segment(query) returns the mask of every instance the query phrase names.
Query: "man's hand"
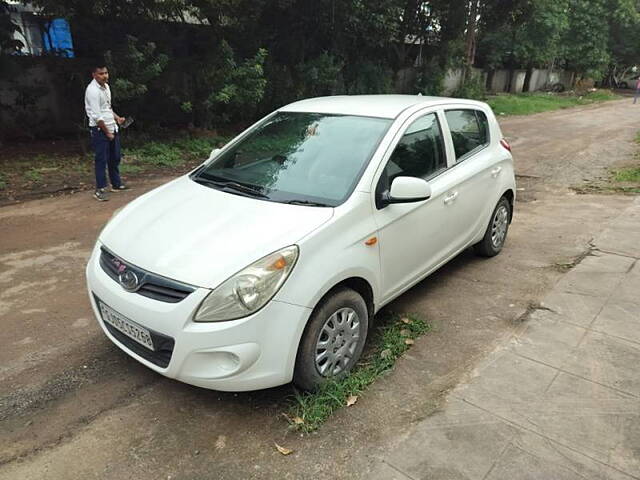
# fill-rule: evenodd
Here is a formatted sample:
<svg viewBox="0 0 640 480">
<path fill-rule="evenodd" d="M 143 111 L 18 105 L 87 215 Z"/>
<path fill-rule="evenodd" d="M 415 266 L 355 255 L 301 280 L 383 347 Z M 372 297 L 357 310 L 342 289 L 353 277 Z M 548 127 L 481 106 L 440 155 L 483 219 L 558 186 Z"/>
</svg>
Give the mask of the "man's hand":
<svg viewBox="0 0 640 480">
<path fill-rule="evenodd" d="M 114 133 L 110 132 L 108 128 L 106 126 L 103 120 L 98 120 L 97 125 L 100 130 L 105 134 L 110 141 L 112 141 L 115 137 Z"/>
<path fill-rule="evenodd" d="M 126 118 L 115 115 L 115 119 L 118 125 L 122 125 L 125 122 Z"/>
</svg>

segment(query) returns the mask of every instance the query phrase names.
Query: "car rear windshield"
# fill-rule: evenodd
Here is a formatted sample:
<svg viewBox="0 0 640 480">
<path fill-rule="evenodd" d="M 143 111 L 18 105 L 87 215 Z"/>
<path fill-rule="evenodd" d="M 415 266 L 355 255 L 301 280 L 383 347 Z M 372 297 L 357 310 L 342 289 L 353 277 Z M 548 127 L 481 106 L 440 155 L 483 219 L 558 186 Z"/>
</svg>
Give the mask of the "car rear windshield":
<svg viewBox="0 0 640 480">
<path fill-rule="evenodd" d="M 324 206 L 337 206 L 348 198 L 391 122 L 387 119 L 356 116 L 307 113 L 279 112 L 266 120 L 242 139 L 217 156 L 214 160 L 192 177 L 194 181 L 228 192 L 284 203 Z"/>
</svg>

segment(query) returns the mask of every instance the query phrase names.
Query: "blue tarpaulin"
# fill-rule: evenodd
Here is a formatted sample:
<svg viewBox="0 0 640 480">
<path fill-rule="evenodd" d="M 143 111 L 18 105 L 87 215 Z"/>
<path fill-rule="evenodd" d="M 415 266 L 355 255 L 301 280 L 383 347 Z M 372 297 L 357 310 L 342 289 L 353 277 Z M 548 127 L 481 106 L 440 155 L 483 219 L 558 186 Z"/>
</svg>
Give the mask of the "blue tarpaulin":
<svg viewBox="0 0 640 480">
<path fill-rule="evenodd" d="M 65 19 L 59 18 L 53 20 L 48 24 L 46 32 L 43 35 L 43 44 L 45 51 L 54 52 L 61 56 L 72 58 L 74 57 L 73 45 L 69 23 Z"/>
</svg>

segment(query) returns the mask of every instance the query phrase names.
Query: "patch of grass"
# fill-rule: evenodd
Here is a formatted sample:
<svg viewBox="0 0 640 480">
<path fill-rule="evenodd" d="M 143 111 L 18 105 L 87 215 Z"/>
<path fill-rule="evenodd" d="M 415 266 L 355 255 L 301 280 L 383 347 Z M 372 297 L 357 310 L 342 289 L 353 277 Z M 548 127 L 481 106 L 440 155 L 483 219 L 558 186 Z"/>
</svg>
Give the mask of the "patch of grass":
<svg viewBox="0 0 640 480">
<path fill-rule="evenodd" d="M 120 172 L 123 174 L 136 174 L 141 172 L 145 169 L 144 168 L 143 166 L 127 163 L 121 163 L 120 168 Z"/>
<path fill-rule="evenodd" d="M 184 159 L 181 154 L 180 150 L 168 144 L 157 142 L 149 142 L 143 146 L 127 151 L 127 156 L 135 158 L 138 162 L 156 166 L 171 167 L 179 167 L 184 163 Z"/>
<path fill-rule="evenodd" d="M 93 165 L 87 161 L 80 157 L 76 163 L 71 163 L 68 167 L 70 171 L 81 174 L 89 173 L 92 169 Z"/>
<path fill-rule="evenodd" d="M 592 181 L 579 186 L 572 187 L 577 193 L 582 194 L 594 193 L 595 194 L 640 194 L 640 152 L 636 152 L 633 158 L 633 163 L 627 165 L 627 166 L 611 169 L 607 178 Z M 640 131 L 638 131 L 635 138 L 636 144 L 640 144 Z"/>
<path fill-rule="evenodd" d="M 598 90 L 581 96 L 575 95 L 536 92 L 532 93 L 499 95 L 489 98 L 487 101 L 497 115 L 525 115 L 589 104 L 621 98 L 607 90 Z"/>
<path fill-rule="evenodd" d="M 609 90 L 601 89 L 593 92 L 589 92 L 586 94 L 578 97 L 578 102 L 581 104 L 587 104 L 605 101 L 614 100 L 622 98 L 621 96 L 616 94 Z"/>
<path fill-rule="evenodd" d="M 34 182 L 38 182 L 42 181 L 42 174 L 38 169 L 32 168 L 28 170 L 27 170 L 24 175 L 26 179 L 27 179 Z"/>
<path fill-rule="evenodd" d="M 0 179 L 0 200 L 5 199 L 10 191 L 13 199 L 21 199 L 27 195 L 31 198 L 41 190 L 46 185 L 49 191 L 65 190 L 71 186 L 75 189 L 82 189 L 91 183 L 94 169 L 94 154 L 91 150 L 81 154 L 75 142 L 64 140 L 68 146 L 63 145 L 59 148 L 49 148 L 45 142 L 35 151 L 30 147 L 16 155 L 0 155 L 3 161 L 2 172 Z M 194 131 L 155 130 L 134 135 L 129 131 L 124 140 L 122 173 L 133 176 L 147 173 L 180 174 L 192 169 L 208 157 L 212 149 L 220 147 L 228 141 L 229 137 L 220 135 L 215 131 L 198 130 Z M 21 187 L 28 182 L 29 186 L 26 190 Z"/>
<path fill-rule="evenodd" d="M 640 182 L 640 167 L 630 167 L 632 168 L 627 168 L 615 171 L 613 176 L 613 180 L 617 182 Z"/>
<path fill-rule="evenodd" d="M 327 382 L 318 390 L 314 392 L 296 392 L 286 415 L 291 421 L 292 427 L 305 432 L 310 432 L 317 429 L 336 411 L 345 406 L 350 396 L 357 396 L 378 378 L 393 367 L 397 359 L 413 344 L 413 340 L 427 332 L 430 327 L 425 321 L 413 315 L 397 316 L 381 321 L 380 325 L 376 328 L 368 342 L 367 352 L 348 377 L 338 380 L 331 380 Z"/>
<path fill-rule="evenodd" d="M 186 162 L 193 159 L 204 160 L 208 157 L 212 149 L 225 142 L 224 138 L 216 137 L 204 137 L 200 138 L 184 138 L 163 142 L 151 141 L 140 146 L 128 149 L 126 151 L 126 155 L 139 163 L 153 166 L 175 168 L 183 166 Z"/>
<path fill-rule="evenodd" d="M 627 186 L 617 185 L 609 183 L 610 184 L 587 184 L 580 186 L 571 187 L 572 190 L 579 194 L 640 194 L 640 185 L 636 186 Z"/>
<path fill-rule="evenodd" d="M 188 138 L 175 141 L 174 145 L 183 152 L 183 153 L 199 159 L 204 160 L 208 157 L 211 151 L 215 148 L 217 148 L 227 142 L 228 138 L 218 137 L 200 137 L 198 138 Z"/>
</svg>

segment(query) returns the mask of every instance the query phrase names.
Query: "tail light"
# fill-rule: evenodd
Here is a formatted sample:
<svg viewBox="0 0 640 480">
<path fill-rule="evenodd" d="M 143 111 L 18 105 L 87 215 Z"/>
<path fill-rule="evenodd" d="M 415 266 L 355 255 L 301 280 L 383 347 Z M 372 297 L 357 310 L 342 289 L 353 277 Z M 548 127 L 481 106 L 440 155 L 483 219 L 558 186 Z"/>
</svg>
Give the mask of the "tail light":
<svg viewBox="0 0 640 480">
<path fill-rule="evenodd" d="M 505 138 L 501 139 L 500 143 L 507 151 L 511 152 L 511 150 L 512 150 L 510 145 L 507 141 L 508 140 L 504 139 Z"/>
</svg>

